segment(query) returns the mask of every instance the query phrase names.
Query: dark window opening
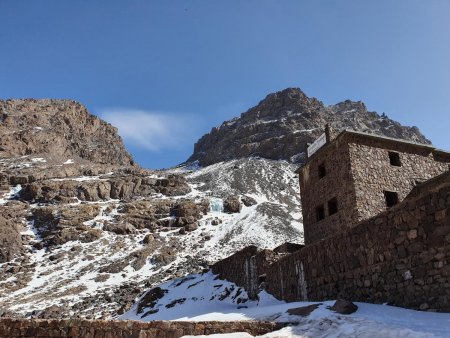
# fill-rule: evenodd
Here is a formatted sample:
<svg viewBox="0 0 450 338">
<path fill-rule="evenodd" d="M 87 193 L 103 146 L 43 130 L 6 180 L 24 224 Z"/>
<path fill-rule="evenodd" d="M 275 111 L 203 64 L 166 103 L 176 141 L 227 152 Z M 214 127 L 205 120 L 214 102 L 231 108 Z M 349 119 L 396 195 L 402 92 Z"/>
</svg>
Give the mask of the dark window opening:
<svg viewBox="0 0 450 338">
<path fill-rule="evenodd" d="M 316 220 L 319 221 L 323 220 L 325 217 L 325 213 L 324 206 L 322 205 L 317 207 L 316 208 Z"/>
<path fill-rule="evenodd" d="M 329 215 L 332 215 L 338 212 L 338 205 L 337 200 L 338 199 L 334 198 L 329 201 L 328 202 L 328 211 Z"/>
<path fill-rule="evenodd" d="M 384 194 L 385 196 L 386 206 L 389 208 L 397 204 L 398 202 L 398 193 L 389 191 L 385 191 Z"/>
<path fill-rule="evenodd" d="M 326 176 L 326 171 L 325 164 L 323 163 L 318 166 L 318 173 L 319 179 L 320 179 Z"/>
<path fill-rule="evenodd" d="M 400 159 L 400 154 L 396 152 L 389 152 L 389 155 L 390 163 L 392 166 L 396 166 L 400 167 L 402 165 Z"/>
</svg>

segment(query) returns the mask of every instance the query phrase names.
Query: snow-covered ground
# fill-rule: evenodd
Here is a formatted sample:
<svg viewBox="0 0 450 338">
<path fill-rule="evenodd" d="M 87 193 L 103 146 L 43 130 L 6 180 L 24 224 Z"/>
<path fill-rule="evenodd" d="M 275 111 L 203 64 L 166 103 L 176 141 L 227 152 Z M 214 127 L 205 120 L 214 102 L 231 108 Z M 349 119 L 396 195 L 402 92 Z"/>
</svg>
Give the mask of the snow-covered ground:
<svg viewBox="0 0 450 338">
<path fill-rule="evenodd" d="M 176 259 L 168 264 L 156 266 L 152 261 L 158 250 L 151 254 L 137 271 L 131 265 L 107 274 L 99 271 L 102 267 L 123 262 L 124 258 L 134 252 L 146 248 L 142 240 L 151 231 L 142 228 L 137 234 L 118 235 L 105 231 L 99 239 L 88 243 L 72 241 L 46 249 L 37 250 L 30 246 L 28 253 L 30 270 L 25 276 L 15 276 L 22 279 L 20 287 L 2 294 L 2 289 L 6 290 L 15 285 L 15 279 L 0 280 L 0 306 L 25 314 L 33 309 L 43 309 L 52 305 L 72 306 L 87 297 L 97 298 L 102 294 L 112 295 L 118 287 L 132 283 L 143 287 L 151 278 L 153 283 L 162 283 L 171 275 L 163 272 L 167 270 L 175 271 L 188 265 L 193 260 L 211 263 L 228 256 L 248 245 L 256 245 L 262 248 L 273 248 L 287 241 L 303 242 L 297 179 L 293 171 L 295 167 L 284 161 L 273 161 L 261 159 L 241 159 L 201 168 L 197 165 L 175 170 L 186 176 L 192 190 L 188 195 L 169 197 L 157 194 L 148 198 L 156 201 L 160 199 L 191 199 L 197 201 L 209 199 L 211 210 L 200 219 L 198 229 L 180 236 L 178 227 L 163 231 L 157 230 L 153 235 L 170 247 L 177 242 Z M 103 221 L 112 221 L 119 216 L 118 209 L 123 205 L 123 201 L 116 200 L 85 202 L 99 207 L 99 213 L 90 220 L 83 220 L 83 226 L 101 229 Z M 228 195 L 251 196 L 258 202 L 251 206 L 243 206 L 240 213 L 228 214 L 223 212 L 223 201 Z M 22 234 L 40 242 L 39 234 L 32 221 L 23 219 Z M 99 176 L 78 176 L 52 179 L 58 181 L 70 180 L 83 181 L 102 180 L 105 175 Z M 16 186 L 0 198 L 1 205 L 16 197 L 22 187 Z M 115 309 L 109 305 L 102 308 L 100 299 L 97 314 L 100 318 L 105 310 L 113 313 Z M 163 171 L 155 177 L 163 177 L 172 171 Z M 43 205 L 34 204 L 29 206 L 30 211 Z M 213 225 L 213 219 L 220 219 L 221 224 Z M 66 206 L 81 205 L 80 201 Z"/>
<path fill-rule="evenodd" d="M 256 301 L 247 300 L 246 292 L 234 284 L 220 279 L 208 272 L 166 282 L 159 286 L 166 294 L 153 305 L 143 309 L 140 314 L 136 313 L 139 303 L 135 304 L 132 309 L 119 318 L 145 321 L 160 320 L 203 321 L 223 321 L 254 320 L 284 322 L 288 322 L 293 324 L 278 331 L 263 336 L 266 337 L 415 337 L 450 337 L 450 314 L 422 312 L 389 306 L 363 303 L 357 302 L 358 310 L 350 315 L 344 315 L 338 314 L 327 308 L 333 305 L 334 301 L 322 302 L 312 313 L 305 317 L 289 315 L 286 310 L 319 303 L 317 302 L 296 302 L 288 303 L 280 301 L 263 291 L 259 294 L 260 299 Z M 245 333 L 237 333 L 233 335 L 212 335 L 208 337 L 231 337 L 242 338 L 251 336 Z"/>
</svg>

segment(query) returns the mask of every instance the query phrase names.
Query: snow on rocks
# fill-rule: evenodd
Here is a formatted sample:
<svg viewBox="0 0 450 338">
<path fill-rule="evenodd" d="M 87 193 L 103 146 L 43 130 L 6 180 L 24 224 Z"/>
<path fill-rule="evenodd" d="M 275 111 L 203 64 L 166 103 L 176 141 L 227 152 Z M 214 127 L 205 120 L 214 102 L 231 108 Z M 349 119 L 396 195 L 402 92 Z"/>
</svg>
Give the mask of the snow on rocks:
<svg viewBox="0 0 450 338">
<path fill-rule="evenodd" d="M 9 192 L 3 195 L 4 196 L 0 198 L 0 205 L 5 205 L 8 201 L 9 200 L 13 199 L 18 196 L 19 192 L 22 190 L 22 186 L 20 184 L 13 187 L 11 188 Z"/>
</svg>

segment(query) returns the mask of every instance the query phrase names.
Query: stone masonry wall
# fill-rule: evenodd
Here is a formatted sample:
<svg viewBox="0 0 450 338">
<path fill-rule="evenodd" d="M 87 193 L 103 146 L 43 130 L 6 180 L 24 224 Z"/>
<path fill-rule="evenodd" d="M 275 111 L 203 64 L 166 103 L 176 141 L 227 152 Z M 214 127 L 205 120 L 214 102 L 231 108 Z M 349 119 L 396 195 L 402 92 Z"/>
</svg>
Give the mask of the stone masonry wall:
<svg viewBox="0 0 450 338">
<path fill-rule="evenodd" d="M 398 192 L 399 201 L 403 200 L 413 187 L 416 181 L 422 182 L 449 170 L 450 154 L 435 149 L 431 146 L 425 146 L 353 132 L 344 132 L 325 145 L 309 158 L 307 163 L 299 170 L 305 242 L 307 245 L 330 236 L 338 232 L 354 226 L 360 222 L 386 210 L 386 205 L 384 191 Z M 399 154 L 401 162 L 401 167 L 391 165 L 389 157 L 389 151 L 393 151 Z M 328 202 L 334 197 L 337 201 L 338 212 L 331 215 L 328 209 Z M 316 210 L 317 206 L 324 206 L 325 218 L 317 221 Z M 318 168 L 323 163 L 327 172 L 324 178 L 319 178 Z"/>
<path fill-rule="evenodd" d="M 212 272 L 220 276 L 220 278 L 231 281 L 245 289 L 250 299 L 256 299 L 260 282 L 266 277 L 263 276 L 268 269 L 270 265 L 280 258 L 286 255 L 284 254 L 278 254 L 270 250 L 260 250 L 255 246 L 249 246 L 236 253 L 231 256 L 216 263 L 212 266 Z"/>
<path fill-rule="evenodd" d="M 137 338 L 177 338 L 187 335 L 201 335 L 218 334 L 238 332 L 246 332 L 253 335 L 262 335 L 276 330 L 281 328 L 284 324 L 278 323 L 249 321 L 233 322 L 184 322 L 176 321 L 172 322 L 164 321 L 158 321 L 145 323 L 136 321 L 115 321 L 74 319 L 66 320 L 12 319 L 5 318 L 0 320 L 0 338 L 23 338 L 27 337 L 62 338 L 114 338 L 118 337 Z"/>
<path fill-rule="evenodd" d="M 309 245 L 271 265 L 266 272 L 267 291 L 280 299 L 291 301 L 306 299 L 316 301 L 343 297 L 352 300 L 379 303 L 387 302 L 394 305 L 415 309 L 443 311 L 450 312 L 450 172 L 447 172 L 414 189 L 403 202 L 376 216 L 364 221 L 356 226 L 319 242 Z"/>
<path fill-rule="evenodd" d="M 351 224 L 355 222 L 356 214 L 355 206 L 356 202 L 353 182 L 350 165 L 349 152 L 347 143 L 338 141 L 325 145 L 318 153 L 314 154 L 300 171 L 300 189 L 302 204 L 305 244 L 310 244 L 344 229 L 347 224 Z M 330 216 L 327 203 L 333 198 L 337 198 L 338 203 L 339 212 Z M 316 216 L 316 207 L 321 205 L 325 208 L 325 219 L 317 221 Z M 325 164 L 326 175 L 322 178 L 319 177 L 318 168 L 321 163 Z"/>
<path fill-rule="evenodd" d="M 359 138 L 358 143 L 349 143 L 349 148 L 351 161 L 352 173 L 354 180 L 356 197 L 357 223 L 376 215 L 386 210 L 384 191 L 398 192 L 399 201 L 402 201 L 409 193 L 415 185 L 415 181 L 422 182 L 449 170 L 448 163 L 436 161 L 432 150 L 395 142 L 382 142 L 372 139 Z M 401 166 L 394 166 L 390 164 L 389 155 L 389 151 L 393 151 L 399 153 L 401 162 Z"/>
</svg>

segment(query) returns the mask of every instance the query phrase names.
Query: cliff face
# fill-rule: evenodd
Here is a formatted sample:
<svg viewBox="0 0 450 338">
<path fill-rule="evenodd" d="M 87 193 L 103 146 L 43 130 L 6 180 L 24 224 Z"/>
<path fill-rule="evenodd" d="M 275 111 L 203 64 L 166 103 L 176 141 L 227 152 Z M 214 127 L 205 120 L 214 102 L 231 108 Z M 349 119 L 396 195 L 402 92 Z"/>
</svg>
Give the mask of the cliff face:
<svg viewBox="0 0 450 338">
<path fill-rule="evenodd" d="M 369 132 L 390 137 L 409 140 L 421 143 L 431 143 L 420 132 L 417 127 L 406 127 L 397 122 L 375 112 L 369 112 L 362 102 L 345 101 L 335 105 L 327 106 L 315 98 L 310 98 L 297 88 L 289 88 L 279 92 L 270 94 L 256 106 L 250 109 L 239 117 L 224 122 L 220 127 L 214 128 L 207 134 L 200 138 L 194 147 L 194 152 L 187 162 L 199 161 L 203 166 L 231 159 L 254 156 L 277 160 L 282 159 L 295 163 L 303 161 L 306 144 L 314 141 L 323 131 L 325 124 L 329 123 L 336 130 L 350 129 L 360 131 Z"/>
<path fill-rule="evenodd" d="M 7 158 L 28 155 L 38 155 L 44 157 L 49 156 L 56 159 L 84 159 L 96 163 L 120 165 L 128 165 L 133 164 L 132 158 L 125 148 L 118 134 L 116 128 L 90 114 L 84 106 L 74 101 L 46 99 L 37 100 L 33 99 L 19 99 L 15 100 L 0 100 L 0 157 Z"/>
</svg>

